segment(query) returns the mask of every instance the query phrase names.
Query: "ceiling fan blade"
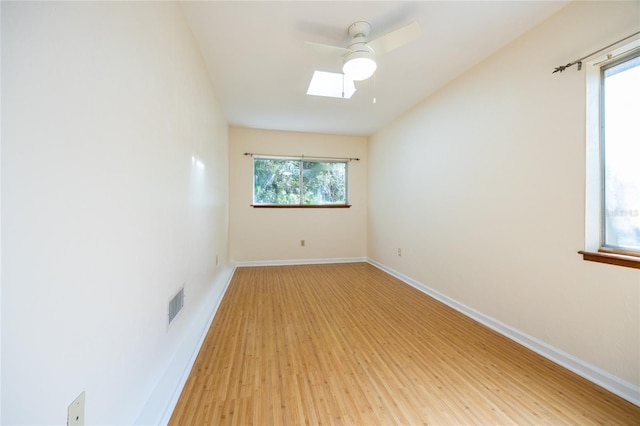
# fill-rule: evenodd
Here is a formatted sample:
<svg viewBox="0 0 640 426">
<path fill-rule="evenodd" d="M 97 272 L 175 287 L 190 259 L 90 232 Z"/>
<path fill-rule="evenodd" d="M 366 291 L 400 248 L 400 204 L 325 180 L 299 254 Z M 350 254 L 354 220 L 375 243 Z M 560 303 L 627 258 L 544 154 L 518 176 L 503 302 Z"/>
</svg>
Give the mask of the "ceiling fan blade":
<svg viewBox="0 0 640 426">
<path fill-rule="evenodd" d="M 320 53 L 342 56 L 352 52 L 351 50 L 335 46 L 328 45 L 310 42 L 305 42 L 305 46 L 314 50 Z"/>
<path fill-rule="evenodd" d="M 373 49 L 377 56 L 389 52 L 406 44 L 418 38 L 420 34 L 420 29 L 416 21 L 412 22 L 412 23 L 386 34 L 375 40 L 368 42 L 367 45 Z"/>
</svg>

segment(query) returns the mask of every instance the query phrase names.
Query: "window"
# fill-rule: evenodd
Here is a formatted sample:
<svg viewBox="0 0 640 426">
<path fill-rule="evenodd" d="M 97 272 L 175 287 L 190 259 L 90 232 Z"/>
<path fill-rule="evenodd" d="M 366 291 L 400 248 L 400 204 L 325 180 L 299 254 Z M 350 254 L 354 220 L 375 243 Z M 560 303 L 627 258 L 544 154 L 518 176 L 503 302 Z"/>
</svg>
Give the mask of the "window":
<svg viewBox="0 0 640 426">
<path fill-rule="evenodd" d="M 254 157 L 253 206 L 310 207 L 348 207 L 347 200 L 347 168 L 348 160 L 324 160 L 288 158 Z"/>
<path fill-rule="evenodd" d="M 601 96 L 602 128 L 601 132 L 603 196 L 602 209 L 602 249 L 613 251 L 630 251 L 640 254 L 640 127 L 638 121 L 640 117 L 640 52 L 633 56 L 624 58 L 602 67 L 601 72 L 602 91 Z"/>
<path fill-rule="evenodd" d="M 582 253 L 585 259 L 640 268 L 640 127 L 638 121 L 640 114 L 640 42 L 635 42 L 588 64 L 587 75 L 587 173 L 586 224 L 586 249 Z"/>
</svg>

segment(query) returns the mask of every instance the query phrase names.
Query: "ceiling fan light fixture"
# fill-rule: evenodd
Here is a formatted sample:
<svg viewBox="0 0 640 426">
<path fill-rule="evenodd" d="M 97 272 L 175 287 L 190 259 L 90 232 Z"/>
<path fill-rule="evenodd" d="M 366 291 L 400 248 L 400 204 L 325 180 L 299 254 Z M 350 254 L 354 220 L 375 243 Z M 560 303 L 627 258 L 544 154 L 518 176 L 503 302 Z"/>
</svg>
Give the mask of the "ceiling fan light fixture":
<svg viewBox="0 0 640 426">
<path fill-rule="evenodd" d="M 365 80 L 371 77 L 377 69 L 377 65 L 372 52 L 364 51 L 356 51 L 349 55 L 345 60 L 343 67 L 343 73 L 352 80 L 357 81 Z"/>
</svg>

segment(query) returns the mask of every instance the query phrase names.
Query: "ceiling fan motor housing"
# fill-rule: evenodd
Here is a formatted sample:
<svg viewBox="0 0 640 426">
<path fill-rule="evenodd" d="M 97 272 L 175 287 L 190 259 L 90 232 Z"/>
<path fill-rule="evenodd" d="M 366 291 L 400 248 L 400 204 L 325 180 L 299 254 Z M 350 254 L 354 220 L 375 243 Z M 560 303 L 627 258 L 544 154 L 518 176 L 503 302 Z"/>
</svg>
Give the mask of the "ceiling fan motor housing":
<svg viewBox="0 0 640 426">
<path fill-rule="evenodd" d="M 352 39 L 350 41 L 347 47 L 351 51 L 355 52 L 376 53 L 367 45 L 368 41 L 368 37 L 371 28 L 369 23 L 364 21 L 358 21 L 349 26 L 348 31 Z"/>
<path fill-rule="evenodd" d="M 358 21 L 349 26 L 348 31 L 352 39 L 347 47 L 351 52 L 344 56 L 343 72 L 355 81 L 363 80 L 369 78 L 375 71 L 377 67 L 375 60 L 375 52 L 367 45 L 368 41 L 367 37 L 370 31 L 370 23 L 363 21 Z"/>
<path fill-rule="evenodd" d="M 357 21 L 349 26 L 348 32 L 352 38 L 359 37 L 357 36 L 362 36 L 366 38 L 370 34 L 371 27 L 369 23 L 365 21 Z"/>
</svg>

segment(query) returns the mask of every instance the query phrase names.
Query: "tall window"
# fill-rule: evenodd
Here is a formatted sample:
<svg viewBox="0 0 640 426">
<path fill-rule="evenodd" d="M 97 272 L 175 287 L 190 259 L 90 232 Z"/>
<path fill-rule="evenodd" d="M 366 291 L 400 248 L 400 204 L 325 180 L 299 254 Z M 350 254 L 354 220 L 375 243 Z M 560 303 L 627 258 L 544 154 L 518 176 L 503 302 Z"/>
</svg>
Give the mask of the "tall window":
<svg viewBox="0 0 640 426">
<path fill-rule="evenodd" d="M 640 268 L 640 39 L 614 50 L 603 56 L 587 63 L 587 138 L 585 242 L 584 259 L 636 268 Z"/>
<path fill-rule="evenodd" d="M 338 160 L 334 161 L 260 157 L 254 157 L 254 197 L 253 201 L 254 205 L 296 206 L 347 206 L 347 161 Z"/>
<path fill-rule="evenodd" d="M 603 191 L 602 202 L 602 236 L 601 249 L 606 251 L 623 252 L 640 255 L 640 53 L 636 53 L 601 67 L 601 141 L 602 187 Z"/>
</svg>

